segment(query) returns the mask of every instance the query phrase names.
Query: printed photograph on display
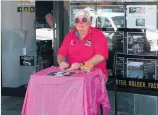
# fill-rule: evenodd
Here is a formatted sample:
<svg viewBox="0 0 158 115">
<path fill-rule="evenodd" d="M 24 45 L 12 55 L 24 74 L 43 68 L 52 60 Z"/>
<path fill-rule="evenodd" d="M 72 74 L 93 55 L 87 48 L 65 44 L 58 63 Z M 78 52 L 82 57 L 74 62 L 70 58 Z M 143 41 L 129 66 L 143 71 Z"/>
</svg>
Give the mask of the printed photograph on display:
<svg viewBox="0 0 158 115">
<path fill-rule="evenodd" d="M 115 6 L 117 5 L 103 5 L 105 6 L 101 5 L 98 5 L 97 8 L 97 13 L 96 17 L 97 16 L 96 18 L 97 24 L 96 24 L 98 28 L 113 28 L 116 32 L 117 30 L 117 28 L 124 28 L 125 26 L 125 7 L 121 5 Z"/>
<path fill-rule="evenodd" d="M 145 19 L 143 18 L 137 18 L 136 21 L 136 26 L 143 26 L 144 28 L 145 24 Z"/>
<path fill-rule="evenodd" d="M 85 2 L 96 2 L 98 0 L 70 0 L 70 3 L 74 3 Z"/>
<path fill-rule="evenodd" d="M 127 61 L 127 77 L 130 78 L 145 79 L 151 79 L 156 80 L 156 60 L 152 59 L 140 59 L 128 58 Z"/>
<path fill-rule="evenodd" d="M 157 55 L 157 51 L 154 51 L 152 48 L 152 41 L 153 43 L 152 38 L 152 36 L 146 36 L 146 34 L 142 32 L 143 33 L 139 32 L 131 32 L 127 33 L 127 54 L 130 55 L 140 55 L 151 56 L 155 56 Z"/>
<path fill-rule="evenodd" d="M 157 75 L 156 73 L 157 77 L 156 75 L 156 80 L 158 80 L 158 65 L 157 66 L 157 73 L 156 71 Z M 158 62 L 156 63 L 158 64 Z"/>
<path fill-rule="evenodd" d="M 58 71 L 54 71 L 49 73 L 46 75 L 51 76 L 71 76 L 77 73 L 73 72 L 66 72 Z"/>
<path fill-rule="evenodd" d="M 127 10 L 127 28 L 142 28 L 153 29 L 157 29 L 157 6 L 155 5 L 128 5 L 126 6 Z"/>
<path fill-rule="evenodd" d="M 124 0 L 97 0 L 97 2 L 124 2 Z"/>
<path fill-rule="evenodd" d="M 75 18 L 74 20 L 75 15 L 79 10 L 83 9 L 89 12 L 90 15 L 92 20 L 93 20 L 93 17 L 95 17 L 95 6 L 93 5 L 88 5 L 90 6 L 86 5 L 71 5 L 70 8 L 70 23 L 69 21 L 70 25 L 70 28 L 73 28 L 74 26 L 74 22 Z M 93 24 L 94 26 L 95 25 L 95 21 L 94 24 L 93 23 L 92 21 L 92 26 Z"/>
<path fill-rule="evenodd" d="M 124 53 L 124 32 L 120 32 L 122 31 L 118 32 L 107 31 L 102 33 L 105 35 L 108 42 L 108 46 L 109 50 L 114 51 L 116 51 L 118 53 Z"/>
<path fill-rule="evenodd" d="M 156 66 L 157 64 L 156 69 L 156 80 L 158 80 L 158 60 L 157 58 L 157 62 Z"/>
<path fill-rule="evenodd" d="M 151 47 L 150 51 L 153 52 L 153 54 L 157 54 L 155 55 L 158 56 L 157 53 L 158 55 L 158 30 L 154 30 L 146 29 L 146 33 L 145 31 L 146 35 L 146 37 L 150 44 L 150 49 Z M 154 52 L 155 52 L 155 53 L 154 53 Z"/>
<path fill-rule="evenodd" d="M 116 64 L 115 73 L 117 77 L 124 77 L 124 57 L 117 57 L 116 62 Z"/>
<path fill-rule="evenodd" d="M 158 1 L 158 0 L 123 0 L 126 2 L 153 2 Z"/>
</svg>

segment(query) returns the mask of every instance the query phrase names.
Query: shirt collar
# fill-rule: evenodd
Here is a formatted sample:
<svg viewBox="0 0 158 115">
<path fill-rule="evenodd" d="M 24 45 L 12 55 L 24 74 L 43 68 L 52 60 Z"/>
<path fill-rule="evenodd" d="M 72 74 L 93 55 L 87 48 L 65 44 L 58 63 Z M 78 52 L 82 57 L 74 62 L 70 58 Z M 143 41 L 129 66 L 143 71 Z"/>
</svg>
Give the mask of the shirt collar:
<svg viewBox="0 0 158 115">
<path fill-rule="evenodd" d="M 79 38 L 79 35 L 75 27 L 73 30 L 74 31 L 76 36 Z M 87 35 L 91 34 L 92 32 L 92 27 L 89 27 L 88 34 Z"/>
<path fill-rule="evenodd" d="M 80 37 L 79 33 L 76 31 L 75 33 L 78 38 Z"/>
</svg>

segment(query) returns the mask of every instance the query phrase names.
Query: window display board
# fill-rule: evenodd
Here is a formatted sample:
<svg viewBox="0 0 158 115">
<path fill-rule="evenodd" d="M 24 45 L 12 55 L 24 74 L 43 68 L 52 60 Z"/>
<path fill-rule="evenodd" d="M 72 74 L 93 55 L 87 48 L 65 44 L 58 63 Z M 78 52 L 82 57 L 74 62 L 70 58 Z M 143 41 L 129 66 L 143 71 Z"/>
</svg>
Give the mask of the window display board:
<svg viewBox="0 0 158 115">
<path fill-rule="evenodd" d="M 157 51 L 152 48 L 153 46 L 154 41 L 150 38 L 152 38 L 152 36 L 148 36 L 147 38 L 145 33 L 135 32 L 130 32 L 132 33 L 128 33 L 127 36 L 127 54 L 132 55 L 140 55 L 153 56 L 157 56 Z"/>
<path fill-rule="evenodd" d="M 124 28 L 125 26 L 125 7 L 121 5 L 115 6 L 117 5 L 109 5 L 111 6 L 107 5 L 109 6 L 105 5 L 99 5 L 98 4 L 96 13 L 97 15 L 97 27 L 100 28 L 114 28 L 116 30 L 118 28 Z"/>
<path fill-rule="evenodd" d="M 155 5 L 127 5 L 127 28 L 141 28 L 156 29 L 157 27 L 157 6 Z"/>
<path fill-rule="evenodd" d="M 96 0 L 70 0 L 70 3 L 74 3 L 83 2 L 96 2 Z"/>
<path fill-rule="evenodd" d="M 158 0 L 123 0 L 126 2 L 153 2 L 158 1 Z"/>
<path fill-rule="evenodd" d="M 117 57 L 116 60 L 116 66 L 115 71 L 115 75 L 118 76 L 124 77 L 124 73 L 125 75 L 124 70 L 124 57 Z"/>
<path fill-rule="evenodd" d="M 134 93 L 147 92 L 158 92 L 158 17 L 158 1 L 150 0 L 104 0 L 106 1 L 100 0 L 96 0 L 96 2 L 93 1 L 86 5 L 81 4 L 78 2 L 70 4 L 70 28 L 74 27 L 74 17 L 75 13 L 81 9 L 85 9 L 90 13 L 92 22 L 92 26 L 102 30 L 103 34 L 105 35 L 108 42 L 109 51 L 113 51 L 116 52 L 116 58 L 109 58 L 109 62 L 115 62 L 113 70 L 109 67 L 109 82 L 116 77 L 117 79 L 117 86 L 118 90 L 126 92 L 130 90 L 130 92 Z M 109 64 L 108 64 L 108 66 L 113 66 Z"/>
<path fill-rule="evenodd" d="M 124 32 L 119 31 L 121 32 L 108 31 L 106 31 L 102 33 L 105 35 L 105 36 L 108 42 L 108 47 L 110 51 L 114 51 L 113 50 L 119 53 L 124 53 Z"/>
<path fill-rule="evenodd" d="M 97 0 L 97 2 L 123 2 L 125 0 Z"/>
<path fill-rule="evenodd" d="M 154 59 L 148 59 L 134 58 L 127 58 L 127 56 L 125 57 L 117 57 L 116 62 L 115 74 L 117 78 L 117 85 L 118 89 L 121 89 L 121 91 L 130 91 L 137 93 L 141 93 L 139 92 L 146 94 L 150 92 L 152 92 L 152 95 L 158 91 L 158 62 L 156 58 Z"/>
<path fill-rule="evenodd" d="M 127 78 L 131 78 L 144 79 L 151 79 L 156 80 L 156 60 L 152 59 L 142 59 L 128 58 L 127 61 Z"/>
</svg>

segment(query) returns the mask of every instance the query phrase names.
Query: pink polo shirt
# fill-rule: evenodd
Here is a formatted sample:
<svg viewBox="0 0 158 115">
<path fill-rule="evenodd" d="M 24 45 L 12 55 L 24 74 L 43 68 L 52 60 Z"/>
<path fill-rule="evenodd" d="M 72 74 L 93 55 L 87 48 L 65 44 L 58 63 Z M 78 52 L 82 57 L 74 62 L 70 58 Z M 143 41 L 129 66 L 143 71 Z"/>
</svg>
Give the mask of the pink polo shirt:
<svg viewBox="0 0 158 115">
<path fill-rule="evenodd" d="M 93 56 L 97 54 L 101 55 L 105 57 L 105 60 L 94 66 L 97 68 L 100 68 L 102 71 L 106 76 L 108 79 L 108 72 L 106 68 L 106 61 L 108 58 L 108 46 L 106 38 L 104 34 L 98 29 L 91 27 L 90 26 L 88 33 L 83 40 L 81 40 L 77 37 L 76 33 L 76 29 L 73 30 L 67 34 L 62 43 L 58 51 L 57 55 L 61 55 L 65 57 L 66 57 L 67 61 L 70 65 L 75 62 L 77 62 L 81 63 L 86 61 L 93 57 Z"/>
</svg>

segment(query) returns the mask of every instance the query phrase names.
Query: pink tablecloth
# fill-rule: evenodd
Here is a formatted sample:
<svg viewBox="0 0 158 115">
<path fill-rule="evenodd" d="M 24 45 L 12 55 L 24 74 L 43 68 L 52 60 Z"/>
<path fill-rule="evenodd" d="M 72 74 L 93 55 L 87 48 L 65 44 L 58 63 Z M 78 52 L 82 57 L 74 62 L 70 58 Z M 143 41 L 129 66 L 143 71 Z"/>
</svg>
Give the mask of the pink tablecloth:
<svg viewBox="0 0 158 115">
<path fill-rule="evenodd" d="M 66 77 L 47 76 L 46 74 L 50 73 L 54 70 L 59 70 L 59 68 L 55 67 L 51 67 L 46 69 L 45 69 L 32 75 L 31 75 L 28 86 L 22 110 L 22 115 L 94 115 L 98 114 L 99 106 L 101 104 L 103 105 L 104 115 L 108 115 L 108 112 L 110 108 L 109 100 L 107 91 L 104 84 L 104 80 L 102 72 L 98 69 L 95 69 L 91 72 L 84 74 L 77 74 L 72 76 Z"/>
</svg>

